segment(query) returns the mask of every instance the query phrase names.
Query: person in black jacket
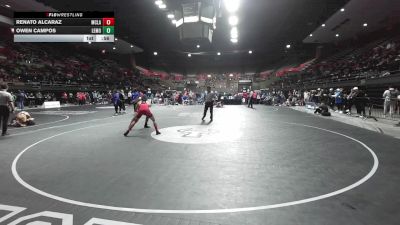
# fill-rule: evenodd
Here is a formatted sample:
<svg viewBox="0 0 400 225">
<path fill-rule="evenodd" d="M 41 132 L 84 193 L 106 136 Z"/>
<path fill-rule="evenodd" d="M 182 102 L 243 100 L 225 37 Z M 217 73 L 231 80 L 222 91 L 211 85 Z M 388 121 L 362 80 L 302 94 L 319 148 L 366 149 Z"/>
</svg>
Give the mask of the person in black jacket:
<svg viewBox="0 0 400 225">
<path fill-rule="evenodd" d="M 367 97 L 364 91 L 360 90 L 356 98 L 354 98 L 354 102 L 357 112 L 357 113 L 360 117 L 364 117 L 366 116 L 365 109 L 366 105 L 368 101 Z"/>
</svg>

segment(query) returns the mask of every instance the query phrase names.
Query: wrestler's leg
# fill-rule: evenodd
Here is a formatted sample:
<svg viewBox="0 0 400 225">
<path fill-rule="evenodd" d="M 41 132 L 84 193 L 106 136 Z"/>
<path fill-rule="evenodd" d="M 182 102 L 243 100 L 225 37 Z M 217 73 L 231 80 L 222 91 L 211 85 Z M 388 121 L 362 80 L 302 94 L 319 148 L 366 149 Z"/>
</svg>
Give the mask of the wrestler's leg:
<svg viewBox="0 0 400 225">
<path fill-rule="evenodd" d="M 144 128 L 151 128 L 148 126 L 148 122 L 150 118 L 147 116 L 146 117 Z"/>
<path fill-rule="evenodd" d="M 157 135 L 161 134 L 158 129 L 158 126 L 153 115 L 152 117 L 151 115 L 150 119 L 152 120 L 154 127 L 156 131 L 156 135 Z M 149 118 L 148 116 L 147 118 Z"/>
<path fill-rule="evenodd" d="M 138 121 L 140 119 L 140 115 L 139 114 L 134 117 L 129 125 L 128 129 L 124 134 L 124 136 L 127 136 L 128 134 L 132 129 Z"/>
</svg>

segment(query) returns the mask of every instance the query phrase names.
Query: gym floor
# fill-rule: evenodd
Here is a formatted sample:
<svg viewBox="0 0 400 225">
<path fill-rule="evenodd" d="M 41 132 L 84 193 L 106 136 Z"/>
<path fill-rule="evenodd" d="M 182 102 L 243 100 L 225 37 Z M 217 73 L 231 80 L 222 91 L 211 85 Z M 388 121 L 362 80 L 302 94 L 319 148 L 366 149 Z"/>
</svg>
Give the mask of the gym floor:
<svg viewBox="0 0 400 225">
<path fill-rule="evenodd" d="M 150 129 L 143 128 L 144 117 L 126 138 L 122 135 L 131 120 L 132 112 L 131 107 L 126 114 L 115 116 L 111 106 L 90 106 L 63 108 L 59 110 L 31 110 L 37 125 L 32 127 L 10 129 L 10 136 L 0 138 L 0 224 L 20 224 L 12 222 L 31 214 L 47 211 L 73 215 L 73 224 L 84 224 L 92 218 L 124 222 L 103 224 L 183 225 L 206 224 L 237 225 L 257 224 L 280 225 L 298 224 L 313 225 L 349 224 L 354 225 L 397 225 L 400 220 L 400 140 L 370 131 L 286 108 L 255 105 L 255 110 L 242 106 L 226 106 L 222 108 L 214 108 L 214 121 L 210 123 L 208 115 L 205 122 L 201 121 L 203 106 L 155 106 L 151 108 L 162 134 L 156 137 L 150 120 Z M 7 217 L 6 206 L 27 208 L 16 215 Z M 42 216 L 39 224 L 56 224 L 53 219 Z M 38 219 L 28 219 L 24 222 L 34 221 Z"/>
</svg>

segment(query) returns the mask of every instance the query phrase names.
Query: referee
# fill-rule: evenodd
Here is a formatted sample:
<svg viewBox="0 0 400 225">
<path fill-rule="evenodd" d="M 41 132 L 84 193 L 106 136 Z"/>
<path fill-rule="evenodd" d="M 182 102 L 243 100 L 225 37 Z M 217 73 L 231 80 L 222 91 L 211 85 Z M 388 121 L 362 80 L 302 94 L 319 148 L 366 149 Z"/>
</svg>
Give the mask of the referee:
<svg viewBox="0 0 400 225">
<path fill-rule="evenodd" d="M 0 83 L 0 123 L 2 126 L 2 132 L 1 136 L 5 136 L 8 135 L 7 130 L 8 123 L 10 111 L 10 108 L 12 113 L 14 110 L 14 105 L 12 100 L 12 96 L 11 94 L 7 92 L 8 87 L 6 83 Z"/>
<path fill-rule="evenodd" d="M 211 123 L 213 120 L 213 109 L 214 101 L 216 98 L 216 94 L 211 92 L 211 87 L 207 87 L 207 94 L 205 98 L 205 103 L 204 112 L 202 120 L 204 121 L 205 118 L 207 113 L 208 109 L 210 109 L 210 117 Z"/>
</svg>

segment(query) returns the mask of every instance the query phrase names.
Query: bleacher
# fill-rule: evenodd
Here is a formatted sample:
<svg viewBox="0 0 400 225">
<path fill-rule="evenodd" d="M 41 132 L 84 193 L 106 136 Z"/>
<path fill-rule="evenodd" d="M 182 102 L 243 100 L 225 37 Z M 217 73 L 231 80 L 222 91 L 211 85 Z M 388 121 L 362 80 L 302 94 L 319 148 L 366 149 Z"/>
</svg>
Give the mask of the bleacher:
<svg viewBox="0 0 400 225">
<path fill-rule="evenodd" d="M 277 88 L 281 88 L 283 82 L 283 88 L 288 90 L 293 89 L 310 89 L 334 87 L 369 86 L 379 87 L 379 93 L 381 93 L 383 87 L 392 83 L 400 83 L 400 35 L 388 38 L 380 39 L 367 43 L 361 47 L 357 48 L 348 48 L 333 55 L 314 62 L 312 66 L 298 74 L 289 74 L 282 77 L 276 81 L 272 86 Z"/>
</svg>

